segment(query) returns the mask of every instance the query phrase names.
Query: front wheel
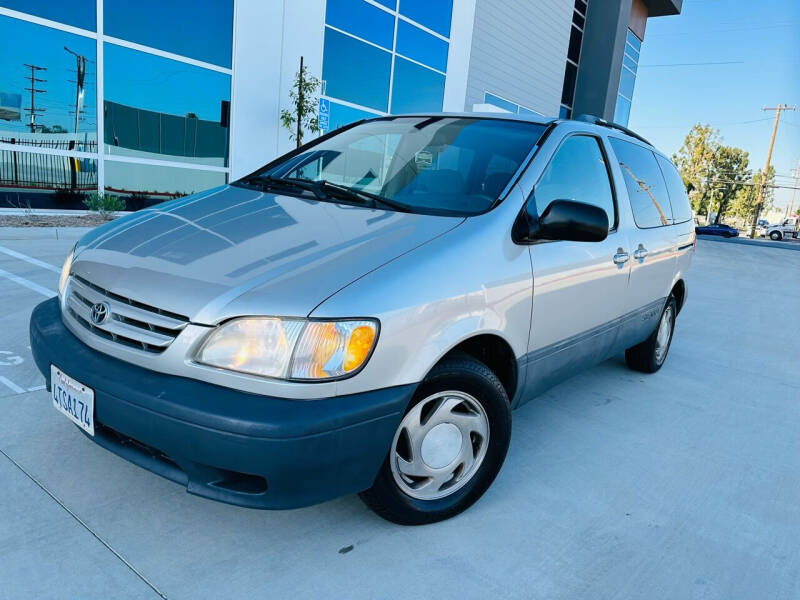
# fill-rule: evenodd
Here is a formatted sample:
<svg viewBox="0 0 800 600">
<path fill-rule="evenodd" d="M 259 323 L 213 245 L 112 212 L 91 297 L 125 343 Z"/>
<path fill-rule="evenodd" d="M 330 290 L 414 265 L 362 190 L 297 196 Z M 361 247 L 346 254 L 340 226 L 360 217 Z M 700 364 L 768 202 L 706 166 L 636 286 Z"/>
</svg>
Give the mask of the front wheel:
<svg viewBox="0 0 800 600">
<path fill-rule="evenodd" d="M 670 295 L 665 305 L 658 325 L 651 335 L 643 342 L 626 350 L 625 355 L 626 361 L 629 367 L 640 372 L 655 373 L 661 368 L 665 360 L 671 344 L 677 311 L 677 306 L 674 296 Z"/>
<path fill-rule="evenodd" d="M 770 239 L 774 241 L 779 241 L 783 238 L 780 232 L 775 231 L 770 234 Z"/>
<path fill-rule="evenodd" d="M 465 354 L 459 354 L 445 359 L 435 367 L 419 387 L 395 433 L 390 450 L 372 487 L 360 495 L 365 503 L 381 517 L 398 524 L 415 525 L 437 522 L 451 517 L 465 510 L 481 497 L 491 484 L 502 466 L 510 442 L 511 417 L 508 397 L 500 381 L 486 365 Z"/>
</svg>

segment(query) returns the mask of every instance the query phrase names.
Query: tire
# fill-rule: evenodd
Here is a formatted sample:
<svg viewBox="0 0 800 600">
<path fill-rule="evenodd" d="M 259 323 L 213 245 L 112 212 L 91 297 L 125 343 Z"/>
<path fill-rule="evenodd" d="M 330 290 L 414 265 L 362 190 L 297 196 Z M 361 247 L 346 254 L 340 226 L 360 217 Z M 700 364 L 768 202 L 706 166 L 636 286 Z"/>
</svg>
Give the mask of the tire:
<svg viewBox="0 0 800 600">
<path fill-rule="evenodd" d="M 674 296 L 670 295 L 667 300 L 663 309 L 657 326 L 650 336 L 644 341 L 637 345 L 627 349 L 625 353 L 626 362 L 631 369 L 646 373 L 656 373 L 665 362 L 671 343 L 674 331 L 675 319 L 677 312 L 677 306 Z M 666 332 L 662 332 L 662 325 L 669 328 Z"/>
<path fill-rule="evenodd" d="M 770 233 L 770 239 L 774 241 L 779 241 L 783 238 L 780 232 L 775 231 L 775 232 Z"/>
<path fill-rule="evenodd" d="M 388 453 L 372 487 L 359 495 L 367 506 L 386 520 L 403 525 L 421 525 L 445 520 L 464 511 L 480 498 L 496 477 L 505 459 L 511 436 L 511 416 L 509 399 L 501 382 L 487 366 L 468 355 L 459 353 L 440 361 L 419 386 L 397 430 Z"/>
</svg>

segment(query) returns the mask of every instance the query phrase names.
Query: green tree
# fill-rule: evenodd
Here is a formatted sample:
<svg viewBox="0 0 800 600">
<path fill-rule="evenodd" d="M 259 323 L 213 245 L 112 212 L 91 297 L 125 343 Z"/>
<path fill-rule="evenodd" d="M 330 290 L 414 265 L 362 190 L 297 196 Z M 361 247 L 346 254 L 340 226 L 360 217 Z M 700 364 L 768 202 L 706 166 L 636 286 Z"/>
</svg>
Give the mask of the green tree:
<svg viewBox="0 0 800 600">
<path fill-rule="evenodd" d="M 711 189 L 708 176 L 715 154 L 721 143 L 718 131 L 707 125 L 698 124 L 694 125 L 686 136 L 683 144 L 677 154 L 673 155 L 673 161 L 680 173 L 688 189 L 694 192 L 691 196 L 692 209 L 698 214 L 708 214 L 708 206 L 711 200 Z"/>
<path fill-rule="evenodd" d="M 737 147 L 720 145 L 717 149 L 712 162 L 710 174 L 713 178 L 710 195 L 710 209 L 716 212 L 715 223 L 719 223 L 738 193 L 746 187 L 745 185 L 751 177 L 751 172 L 748 168 L 749 164 L 749 153 Z"/>
<path fill-rule="evenodd" d="M 687 187 L 691 191 L 690 198 L 695 213 L 705 215 L 716 213 L 715 222 L 718 222 L 727 211 L 751 175 L 748 153 L 739 148 L 723 144 L 718 131 L 707 125 L 695 124 L 685 138 L 683 145 L 673 159 Z"/>
<path fill-rule="evenodd" d="M 303 63 L 303 57 L 301 57 L 299 70 L 296 74 L 289 96 L 291 109 L 282 109 L 280 116 L 281 124 L 289 133 L 289 137 L 296 142 L 297 147 L 301 147 L 305 129 L 316 134 L 320 131 L 318 123 L 317 110 L 318 101 L 317 92 L 320 86 L 320 80 L 309 74 Z"/>
<path fill-rule="evenodd" d="M 762 183 L 762 170 L 759 170 L 750 177 L 749 185 L 743 186 L 737 192 L 729 208 L 729 214 L 748 223 L 752 222 L 758 199 L 759 187 Z M 774 185 L 775 177 L 775 171 L 774 166 L 770 166 L 766 183 L 768 187 L 765 188 L 761 213 L 766 212 L 771 208 L 774 200 L 774 188 L 768 186 Z"/>
</svg>

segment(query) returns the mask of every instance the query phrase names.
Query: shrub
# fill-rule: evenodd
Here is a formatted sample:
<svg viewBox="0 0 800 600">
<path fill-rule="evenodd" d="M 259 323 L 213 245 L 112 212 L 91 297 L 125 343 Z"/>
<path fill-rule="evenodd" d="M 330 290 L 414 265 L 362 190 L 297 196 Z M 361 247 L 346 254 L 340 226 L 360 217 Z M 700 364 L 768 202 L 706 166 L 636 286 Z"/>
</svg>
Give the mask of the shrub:
<svg viewBox="0 0 800 600">
<path fill-rule="evenodd" d="M 125 209 L 125 201 L 116 196 L 94 193 L 90 193 L 84 201 L 84 205 L 92 212 L 96 212 L 106 219 L 112 218 L 114 213 Z"/>
</svg>

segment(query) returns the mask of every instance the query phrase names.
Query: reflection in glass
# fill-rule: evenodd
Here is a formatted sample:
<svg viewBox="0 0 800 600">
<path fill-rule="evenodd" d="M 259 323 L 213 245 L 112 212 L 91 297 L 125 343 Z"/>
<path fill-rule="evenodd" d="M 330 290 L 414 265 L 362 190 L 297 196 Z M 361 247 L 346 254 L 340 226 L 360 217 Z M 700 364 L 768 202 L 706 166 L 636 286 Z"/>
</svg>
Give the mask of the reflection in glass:
<svg viewBox="0 0 800 600">
<path fill-rule="evenodd" d="M 397 26 L 397 41 L 396 52 L 407 57 L 444 72 L 447 67 L 448 43 L 400 19 Z"/>
<path fill-rule="evenodd" d="M 545 129 L 543 125 L 511 120 L 420 116 L 416 117 L 383 117 L 354 126 L 314 145 L 294 156 L 273 163 L 256 174 L 324 181 L 377 195 L 400 204 L 409 212 L 470 216 L 490 209 L 529 153 Z M 257 177 L 237 184 L 259 190 Z M 265 179 L 263 188 L 270 192 L 274 184 Z"/>
<path fill-rule="evenodd" d="M 0 6 L 88 30 L 96 31 L 96 5 L 95 0 L 71 0 L 67 3 L 63 0 L 0 0 Z"/>
<path fill-rule="evenodd" d="M 387 49 L 391 49 L 394 33 L 394 16 L 361 0 L 327 0 L 325 19 L 327 24 L 379 45 Z"/>
<path fill-rule="evenodd" d="M 334 130 L 350 123 L 363 119 L 373 118 L 379 115 L 344 105 L 331 101 L 329 123 L 330 121 L 330 130 Z"/>
<path fill-rule="evenodd" d="M 18 151 L 0 150 L 0 207 L 5 208 L 9 207 L 22 209 L 33 208 L 86 209 L 83 202 L 87 194 L 97 191 L 97 161 L 92 159 L 81 159 L 69 157 Z"/>
<path fill-rule="evenodd" d="M 429 0 L 402 0 L 399 10 L 401 14 L 440 34 L 445 37 L 449 37 L 450 33 L 452 6 L 452 0 L 436 0 L 434 3 Z"/>
<path fill-rule="evenodd" d="M 364 43 L 326 27 L 324 43 L 323 73 L 322 77 L 325 82 L 327 95 L 381 111 L 387 111 L 391 58 L 390 53 Z"/>
<path fill-rule="evenodd" d="M 520 107 L 516 104 L 511 102 L 489 93 L 485 93 L 484 102 L 503 109 L 511 113 L 516 113 Z"/>
<path fill-rule="evenodd" d="M 106 43 L 104 50 L 105 71 L 104 132 L 105 154 L 178 160 L 208 165 L 225 166 L 227 159 L 228 124 L 225 118 L 230 97 L 230 76 L 221 73 Z"/>
<path fill-rule="evenodd" d="M 232 0 L 197 1 L 193 0 L 135 0 L 104 0 L 104 34 L 225 67 L 231 68 L 233 8 Z"/>
<path fill-rule="evenodd" d="M 125 199 L 128 210 L 138 210 L 165 201 L 177 198 L 224 184 L 226 180 L 226 173 L 185 168 L 123 162 L 106 159 L 104 167 L 105 171 L 105 192 Z"/>
<path fill-rule="evenodd" d="M 442 110 L 445 80 L 445 76 L 396 56 L 395 61 L 392 102 L 392 112 L 396 114 L 415 112 L 437 112 Z"/>
<path fill-rule="evenodd" d="M 2 43 L 0 54 L 0 141 L 43 147 L 90 152 L 96 152 L 96 82 L 95 40 L 8 17 L 0 16 L 0 39 Z"/>
</svg>

